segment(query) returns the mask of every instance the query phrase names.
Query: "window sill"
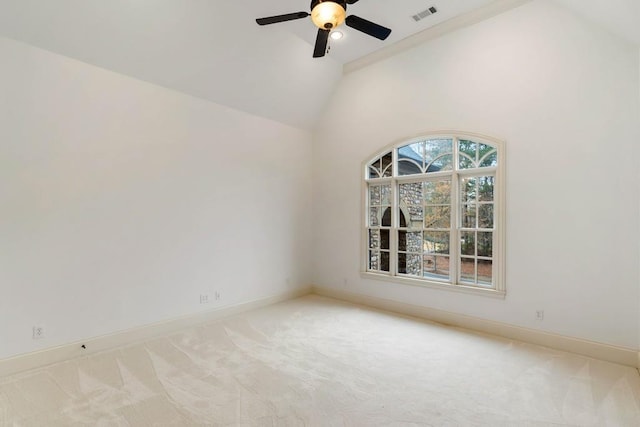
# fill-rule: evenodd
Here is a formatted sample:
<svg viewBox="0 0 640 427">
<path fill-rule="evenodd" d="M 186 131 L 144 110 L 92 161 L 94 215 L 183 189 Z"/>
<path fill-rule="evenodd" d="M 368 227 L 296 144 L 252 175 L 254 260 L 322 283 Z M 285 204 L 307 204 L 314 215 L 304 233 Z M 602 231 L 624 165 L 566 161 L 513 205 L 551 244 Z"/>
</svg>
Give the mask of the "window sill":
<svg viewBox="0 0 640 427">
<path fill-rule="evenodd" d="M 430 288 L 457 292 L 501 299 L 505 299 L 507 292 L 493 289 L 476 287 L 461 285 L 455 285 L 433 281 L 422 280 L 376 273 L 362 271 L 360 274 L 362 278 L 383 281 L 389 283 L 395 283 L 426 288 Z"/>
</svg>

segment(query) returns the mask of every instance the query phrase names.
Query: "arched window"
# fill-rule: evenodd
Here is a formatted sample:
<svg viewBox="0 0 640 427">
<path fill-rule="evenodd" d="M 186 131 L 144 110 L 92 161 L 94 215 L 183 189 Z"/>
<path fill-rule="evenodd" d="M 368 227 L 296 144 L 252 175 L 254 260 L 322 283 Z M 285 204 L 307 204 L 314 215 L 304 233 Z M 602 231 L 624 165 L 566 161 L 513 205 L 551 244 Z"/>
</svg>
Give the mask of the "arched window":
<svg viewBox="0 0 640 427">
<path fill-rule="evenodd" d="M 365 230 L 363 238 L 363 270 L 365 275 L 404 283 L 443 287 L 504 295 L 504 232 L 502 224 L 504 220 L 504 162 L 503 143 L 490 138 L 459 133 L 429 135 L 403 142 L 383 151 L 365 164 Z"/>
</svg>

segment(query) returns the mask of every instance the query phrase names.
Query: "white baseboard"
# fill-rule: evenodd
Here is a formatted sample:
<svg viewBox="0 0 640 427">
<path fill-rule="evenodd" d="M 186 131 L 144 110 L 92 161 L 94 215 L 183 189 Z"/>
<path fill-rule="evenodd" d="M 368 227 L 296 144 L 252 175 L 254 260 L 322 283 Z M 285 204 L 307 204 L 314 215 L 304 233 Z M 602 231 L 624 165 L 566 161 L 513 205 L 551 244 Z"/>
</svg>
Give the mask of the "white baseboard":
<svg viewBox="0 0 640 427">
<path fill-rule="evenodd" d="M 449 325 L 538 345 L 633 367 L 640 368 L 640 354 L 637 350 L 574 338 L 483 319 L 464 315 L 390 300 L 347 292 L 330 288 L 314 286 L 313 293 L 319 295 L 367 306 L 391 312 L 408 315 Z"/>
<path fill-rule="evenodd" d="M 127 345 L 166 335 L 190 327 L 306 295 L 311 293 L 405 315 L 408 315 L 445 324 L 539 345 L 625 365 L 640 368 L 640 354 L 637 350 L 584 340 L 520 327 L 440 310 L 369 296 L 351 293 L 335 289 L 313 286 L 283 293 L 230 306 L 223 307 L 135 328 L 14 357 L 0 361 L 0 378 L 25 371 Z M 83 343 L 87 349 L 82 348 Z"/>
<path fill-rule="evenodd" d="M 0 378 L 33 369 L 115 348 L 170 334 L 179 330 L 248 311 L 306 295 L 311 292 L 311 288 L 307 287 L 263 298 L 180 317 L 119 332 L 59 346 L 0 360 Z M 86 349 L 81 348 L 84 344 Z"/>
</svg>

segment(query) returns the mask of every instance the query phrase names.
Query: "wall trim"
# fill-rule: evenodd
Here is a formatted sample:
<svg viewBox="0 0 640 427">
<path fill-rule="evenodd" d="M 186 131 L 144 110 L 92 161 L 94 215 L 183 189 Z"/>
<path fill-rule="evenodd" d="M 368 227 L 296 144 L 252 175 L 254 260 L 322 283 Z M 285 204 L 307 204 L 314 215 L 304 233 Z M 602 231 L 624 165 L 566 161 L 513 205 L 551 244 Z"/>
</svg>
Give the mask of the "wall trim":
<svg viewBox="0 0 640 427">
<path fill-rule="evenodd" d="M 470 26 L 503 13 L 527 3 L 532 0 L 496 0 L 480 8 L 442 22 L 410 36 L 388 46 L 345 64 L 343 68 L 343 74 L 348 74 L 370 65 L 401 53 L 429 41 L 462 28 Z"/>
<path fill-rule="evenodd" d="M 45 349 L 8 358 L 0 361 L 0 378 L 38 368 L 111 349 L 144 341 L 176 332 L 182 329 L 195 326 L 288 300 L 300 297 L 311 293 L 311 286 L 302 288 L 232 305 L 224 306 L 194 314 L 186 315 L 167 320 L 88 339 Z M 86 349 L 81 348 L 84 343 Z"/>
<path fill-rule="evenodd" d="M 524 342 L 551 348 L 637 368 L 640 368 L 640 352 L 634 349 L 585 340 L 521 327 L 451 312 L 371 296 L 353 293 L 327 287 L 313 286 L 312 291 L 315 294 L 395 313 L 412 316 L 450 326 L 454 326 Z"/>
<path fill-rule="evenodd" d="M 262 298 L 192 314 L 105 335 L 0 360 L 0 378 L 80 357 L 155 338 L 176 332 L 186 328 L 217 320 L 281 302 L 301 297 L 310 293 L 399 314 L 412 316 L 450 326 L 458 327 L 551 348 L 637 368 L 640 368 L 640 353 L 636 350 L 511 325 L 461 314 L 375 297 L 325 287 L 313 286 L 285 292 Z M 81 348 L 84 343 L 86 349 Z"/>
</svg>

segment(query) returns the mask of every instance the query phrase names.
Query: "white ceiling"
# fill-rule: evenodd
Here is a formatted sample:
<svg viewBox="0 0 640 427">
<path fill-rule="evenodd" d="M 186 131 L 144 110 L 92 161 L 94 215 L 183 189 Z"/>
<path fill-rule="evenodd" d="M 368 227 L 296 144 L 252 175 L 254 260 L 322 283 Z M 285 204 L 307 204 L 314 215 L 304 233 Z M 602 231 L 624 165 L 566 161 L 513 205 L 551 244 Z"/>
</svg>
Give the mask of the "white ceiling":
<svg viewBox="0 0 640 427">
<path fill-rule="evenodd" d="M 353 61 L 447 20 L 504 0 L 362 0 L 348 7 L 348 12 L 391 28 L 393 32 L 386 41 L 380 41 L 347 27 L 341 27 L 346 36 L 333 44 L 328 57 L 312 59 L 316 30 L 309 18 L 262 27 L 255 24 L 255 18 L 308 10 L 310 0 L 14 0 L 0 0 L 0 35 L 8 37 L 104 68 L 301 128 L 311 129 L 341 77 L 343 64 Z M 587 17 L 609 27 L 611 31 L 640 44 L 638 7 L 640 0 L 557 0 Z M 434 5 L 439 12 L 416 23 L 411 16 Z"/>
<path fill-rule="evenodd" d="M 571 9 L 580 15 L 602 26 L 607 29 L 612 33 L 636 44 L 640 45 L 640 0 L 555 0 Z"/>
</svg>

